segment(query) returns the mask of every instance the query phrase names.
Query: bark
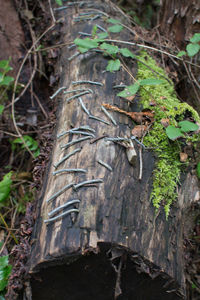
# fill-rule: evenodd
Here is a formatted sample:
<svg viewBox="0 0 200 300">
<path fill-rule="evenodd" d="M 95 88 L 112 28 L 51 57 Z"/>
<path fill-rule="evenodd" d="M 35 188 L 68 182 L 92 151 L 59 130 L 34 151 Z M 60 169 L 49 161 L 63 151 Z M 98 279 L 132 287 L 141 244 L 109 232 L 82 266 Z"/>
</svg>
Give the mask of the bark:
<svg viewBox="0 0 200 300">
<path fill-rule="evenodd" d="M 153 152 L 147 150 L 143 152 L 143 175 L 141 180 L 138 179 L 140 170 L 140 162 L 138 156 L 134 166 L 128 162 L 125 147 L 108 141 L 103 138 L 93 143 L 89 139 L 63 150 L 60 146 L 77 138 L 70 134 L 60 139 L 55 139 L 51 162 L 43 186 L 43 190 L 39 201 L 38 214 L 33 238 L 34 242 L 30 262 L 30 270 L 33 299 L 131 299 L 182 299 L 185 292 L 184 266 L 182 246 L 184 217 L 184 213 L 193 201 L 198 190 L 196 177 L 188 173 L 180 189 L 177 203 L 173 208 L 167 222 L 164 213 L 155 216 L 155 211 L 150 200 L 154 162 Z M 95 94 L 85 94 L 82 98 L 91 114 L 107 120 L 100 108 L 103 102 L 118 106 L 124 110 L 132 112 L 140 109 L 138 103 L 129 105 L 127 101 L 119 98 L 113 86 L 122 83 L 131 84 L 131 79 L 123 69 L 119 72 L 112 73 L 104 72 L 109 59 L 95 52 L 91 52 L 77 56 L 71 61 L 66 60 L 75 52 L 65 47 L 62 52 L 60 67 L 61 79 L 60 86 L 65 86 L 70 90 L 75 88 L 71 81 L 84 80 L 100 81 L 104 86 L 98 86 L 86 84 L 75 87 L 91 88 Z M 119 136 L 129 136 L 134 124 L 128 117 L 115 112 L 111 112 L 117 122 L 117 126 L 105 124 L 89 118 L 87 114 L 83 111 L 77 99 L 72 100 L 68 103 L 64 100 L 72 95 L 60 95 L 54 101 L 61 100 L 56 134 L 81 125 L 87 125 L 95 129 L 95 137 L 101 137 L 105 135 L 114 137 Z M 65 21 L 63 27 L 64 42 L 74 41 L 80 31 L 89 33 L 95 23 L 105 27 L 105 22 L 102 18 L 89 22 L 74 22 L 73 18 L 77 16 L 77 9 L 73 7 L 61 12 Z M 51 210 L 72 199 L 79 199 L 80 203 L 69 208 L 79 209 L 79 213 L 73 213 L 49 224 L 43 222 Z M 87 173 L 53 175 L 54 165 L 66 154 L 79 147 L 83 148 L 62 164 L 59 168 L 79 168 L 86 169 Z M 103 183 L 98 183 L 77 189 L 70 188 L 53 200 L 47 203 L 48 199 L 67 184 L 80 182 L 96 178 L 102 179 Z M 119 18 L 125 23 L 124 17 L 118 14 L 110 2 L 93 2 L 93 8 L 102 10 L 114 18 Z M 102 166 L 96 161 L 100 159 L 113 167 L 111 171 Z M 137 71 L 136 63 L 132 63 L 128 60 L 131 71 L 135 75 Z M 134 36 L 123 33 L 123 39 L 134 40 Z M 139 153 L 139 145 L 135 143 L 136 152 Z"/>
<path fill-rule="evenodd" d="M 197 0 L 190 1 L 184 0 L 164 0 L 161 2 L 160 17 L 160 29 L 161 33 L 168 39 L 178 46 L 178 49 L 185 50 L 186 46 L 189 42 L 190 38 L 196 33 L 200 33 L 200 2 Z M 180 82 L 177 84 L 176 89 L 180 97 L 184 102 L 187 98 L 187 102 L 191 105 L 200 113 L 199 102 L 200 104 L 200 92 L 199 88 L 198 81 L 199 68 L 189 66 L 186 64 L 184 68 L 180 66 L 179 68 L 175 67 L 179 74 Z M 199 54 L 193 58 L 193 62 L 199 66 Z"/>
<path fill-rule="evenodd" d="M 184 44 L 193 36 L 193 34 L 200 31 L 200 4 L 198 0 L 191 1 L 181 0 L 161 0 L 160 21 L 160 27 L 161 31 L 166 37 L 170 38 L 177 43 L 177 44 L 181 49 Z"/>
</svg>

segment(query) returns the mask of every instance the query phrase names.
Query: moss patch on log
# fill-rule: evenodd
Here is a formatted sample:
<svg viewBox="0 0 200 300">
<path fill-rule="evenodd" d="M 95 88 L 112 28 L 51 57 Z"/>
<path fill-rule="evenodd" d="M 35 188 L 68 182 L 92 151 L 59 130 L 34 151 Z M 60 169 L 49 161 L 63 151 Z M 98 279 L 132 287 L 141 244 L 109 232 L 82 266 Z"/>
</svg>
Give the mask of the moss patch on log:
<svg viewBox="0 0 200 300">
<path fill-rule="evenodd" d="M 155 120 L 150 131 L 144 138 L 144 144 L 148 147 L 152 148 L 157 158 L 156 167 L 153 176 L 153 189 L 151 195 L 151 199 L 157 211 L 163 204 L 167 219 L 169 214 L 171 204 L 177 197 L 177 186 L 179 182 L 182 168 L 186 164 L 180 162 L 179 155 L 181 151 L 182 144 L 189 141 L 194 143 L 200 140 L 199 135 L 195 134 L 187 137 L 183 141 L 179 140 L 172 141 L 167 137 L 164 126 L 162 124 L 161 119 L 169 119 L 170 125 L 177 126 L 177 122 L 184 120 L 189 116 L 196 122 L 200 122 L 200 119 L 198 114 L 191 106 L 186 103 L 182 103 L 176 96 L 174 89 L 173 83 L 166 80 L 161 84 L 156 86 L 148 85 L 140 90 L 141 101 L 144 109 L 148 108 L 155 112 Z M 138 80 L 152 78 L 152 75 L 159 79 L 163 80 L 163 76 L 167 78 L 167 75 L 163 69 L 158 66 L 155 60 L 144 51 L 142 51 L 139 57 L 141 62 L 138 62 L 138 73 L 137 78 Z M 152 74 L 152 70 L 161 74 L 161 76 L 156 73 Z M 155 104 L 152 108 L 151 101 L 154 101 Z"/>
</svg>

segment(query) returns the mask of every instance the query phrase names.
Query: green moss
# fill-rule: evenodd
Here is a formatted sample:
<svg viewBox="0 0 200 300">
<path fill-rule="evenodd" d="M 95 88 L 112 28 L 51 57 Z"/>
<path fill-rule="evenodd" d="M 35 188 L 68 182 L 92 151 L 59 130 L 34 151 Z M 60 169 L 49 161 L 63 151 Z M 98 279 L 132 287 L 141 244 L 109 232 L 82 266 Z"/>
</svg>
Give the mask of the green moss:
<svg viewBox="0 0 200 300">
<path fill-rule="evenodd" d="M 169 119 L 171 125 L 177 125 L 177 122 L 186 118 L 189 113 L 196 122 L 200 122 L 200 119 L 196 111 L 186 103 L 181 103 L 175 93 L 173 84 L 169 79 L 170 83 L 162 77 L 167 76 L 163 69 L 158 66 L 155 61 L 146 52 L 142 52 L 139 58 L 141 62 L 138 62 L 138 80 L 140 79 L 155 78 L 164 80 L 162 84 L 153 86 L 153 85 L 146 86 L 140 90 L 141 100 L 144 108 L 149 108 L 155 112 L 155 121 L 148 135 L 145 136 L 144 141 L 145 146 L 153 148 L 156 158 L 156 165 L 153 176 L 153 189 L 151 195 L 151 199 L 157 211 L 162 203 L 163 206 L 167 217 L 168 217 L 170 210 L 171 203 L 177 198 L 177 193 L 176 188 L 180 178 L 182 164 L 179 159 L 179 155 L 181 147 L 180 141 L 170 141 L 166 134 L 165 129 L 161 123 L 161 119 Z M 188 138 L 194 142 L 199 140 L 199 136 L 193 135 L 192 137 Z M 162 76 L 153 73 L 151 69 L 161 74 Z M 150 105 L 151 100 L 154 100 L 155 106 Z M 142 61 L 151 68 L 150 69 L 142 63 Z"/>
</svg>

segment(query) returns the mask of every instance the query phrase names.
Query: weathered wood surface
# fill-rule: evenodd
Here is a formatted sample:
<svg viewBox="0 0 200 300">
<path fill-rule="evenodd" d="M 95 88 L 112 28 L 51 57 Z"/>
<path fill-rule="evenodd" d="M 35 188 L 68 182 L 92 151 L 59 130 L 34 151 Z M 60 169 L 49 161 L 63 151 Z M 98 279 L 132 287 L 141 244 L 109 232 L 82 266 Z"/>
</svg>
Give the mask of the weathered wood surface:
<svg viewBox="0 0 200 300">
<path fill-rule="evenodd" d="M 198 188 L 196 179 L 188 173 L 180 189 L 178 202 L 174 206 L 167 222 L 164 213 L 156 216 L 150 198 L 154 165 L 153 153 L 147 150 L 143 151 L 143 173 L 142 180 L 138 180 L 139 172 L 139 161 L 138 157 L 134 167 L 129 164 L 125 150 L 122 146 L 109 142 L 103 139 L 91 144 L 92 139 L 72 146 L 65 150 L 61 150 L 60 146 L 76 138 L 70 134 L 55 140 L 52 157 L 40 201 L 34 236 L 36 240 L 33 246 L 30 264 L 30 273 L 34 273 L 32 278 L 33 299 L 45 299 L 48 290 L 49 299 L 54 299 L 58 296 L 62 299 L 113 299 L 121 294 L 118 299 L 148 299 L 173 299 L 181 299 L 184 292 L 184 265 L 182 247 L 184 212 L 194 199 Z M 62 75 L 60 86 L 65 86 L 70 90 L 75 88 L 71 81 L 84 80 L 100 81 L 104 86 L 97 86 L 88 84 L 75 86 L 93 89 L 94 94 L 85 94 L 82 98 L 90 113 L 108 121 L 101 109 L 102 102 L 113 104 L 128 111 L 135 111 L 139 109 L 136 104 L 130 105 L 124 100 L 116 96 L 117 93 L 113 86 L 121 83 L 130 84 L 132 79 L 122 70 L 116 73 L 104 72 L 108 61 L 102 54 L 91 52 L 77 56 L 71 61 L 66 60 L 76 51 L 65 47 L 62 52 L 60 71 Z M 95 137 L 106 135 L 113 137 L 120 136 L 130 136 L 130 132 L 133 127 L 133 122 L 126 117 L 115 112 L 110 112 L 117 122 L 117 126 L 104 124 L 92 119 L 83 111 L 77 99 L 73 99 L 69 104 L 64 100 L 72 94 L 59 96 L 54 101 L 61 99 L 57 130 L 58 134 L 73 127 L 87 125 L 95 129 Z M 74 17 L 78 14 L 76 8 L 72 7 L 61 12 L 65 20 L 63 28 L 64 42 L 73 41 L 77 36 L 79 31 L 86 32 L 91 32 L 93 25 L 98 24 L 105 27 L 105 23 L 102 18 L 88 22 L 74 22 Z M 47 225 L 43 221 L 48 218 L 48 212 L 55 208 L 72 199 L 80 199 L 80 204 L 69 207 L 79 209 L 79 213 L 69 215 Z M 86 169 L 87 173 L 51 175 L 55 170 L 54 166 L 63 156 L 79 147 L 83 148 L 57 168 L 79 168 Z M 70 183 L 76 183 L 97 178 L 104 181 L 93 186 L 88 186 L 75 190 L 71 188 L 52 201 L 46 202 L 49 197 Z M 103 11 L 115 18 L 119 18 L 112 6 L 105 2 L 93 2 L 93 7 Z M 112 173 L 96 161 L 100 159 L 112 166 Z M 129 67 L 134 76 L 137 72 L 136 64 L 128 61 Z M 134 36 L 123 33 L 123 39 L 134 40 Z M 139 146 L 135 142 L 135 147 L 138 154 Z M 33 277 L 36 272 L 36 281 Z"/>
</svg>

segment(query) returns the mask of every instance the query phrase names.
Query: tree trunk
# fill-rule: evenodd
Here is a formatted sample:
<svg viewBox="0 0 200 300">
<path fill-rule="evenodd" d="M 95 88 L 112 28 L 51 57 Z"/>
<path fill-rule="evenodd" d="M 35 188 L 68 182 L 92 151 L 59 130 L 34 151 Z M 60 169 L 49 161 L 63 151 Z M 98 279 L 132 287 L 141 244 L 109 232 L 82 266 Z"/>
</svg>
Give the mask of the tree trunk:
<svg viewBox="0 0 200 300">
<path fill-rule="evenodd" d="M 141 180 L 138 179 L 140 170 L 139 153 L 139 144 L 134 144 L 137 154 L 135 164 L 131 165 L 127 158 L 126 149 L 122 146 L 106 140 L 105 135 L 110 137 L 123 136 L 130 136 L 130 131 L 133 123 L 125 115 L 121 115 L 116 112 L 111 112 L 117 123 L 117 127 L 105 116 L 101 110 L 102 103 L 108 103 L 130 111 L 138 111 L 140 105 L 134 104 L 128 105 L 127 101 L 117 97 L 113 86 L 122 83 L 131 84 L 130 79 L 123 69 L 117 73 L 104 72 L 108 61 L 107 57 L 95 52 L 91 52 L 69 59 L 75 51 L 66 47 L 62 51 L 60 70 L 62 76 L 60 87 L 67 87 L 67 91 L 79 88 L 92 89 L 93 93 L 89 93 L 82 96 L 82 100 L 91 114 L 108 121 L 109 125 L 90 118 L 82 108 L 77 98 L 67 101 L 72 94 L 59 94 L 56 99 L 61 99 L 57 130 L 58 134 L 73 127 L 88 126 L 94 129 L 95 138 L 90 138 L 74 145 L 61 149 L 62 145 L 77 139 L 72 133 L 55 139 L 51 162 L 45 180 L 39 206 L 34 236 L 35 241 L 31 255 L 30 270 L 33 299 L 67 299 L 72 300 L 89 299 L 183 299 L 185 291 L 184 264 L 182 246 L 184 213 L 193 201 L 198 189 L 196 177 L 188 173 L 180 189 L 177 205 L 173 207 L 170 218 L 167 222 L 164 213 L 155 216 L 155 211 L 149 199 L 152 185 L 152 175 L 154 168 L 154 158 L 152 152 L 147 150 L 143 152 L 143 175 Z M 91 21 L 76 22 L 74 18 L 83 10 L 78 7 L 72 6 L 60 12 L 65 20 L 63 27 L 64 42 L 69 42 L 75 39 L 80 31 L 85 32 L 91 32 L 93 26 L 97 24 L 104 27 L 106 22 L 101 18 Z M 74 211 L 55 221 L 45 223 L 49 218 L 48 213 L 66 202 L 76 199 L 80 200 L 68 207 Z M 92 10 L 97 9 L 105 12 L 114 18 L 119 18 L 126 22 L 113 5 L 106 1 L 92 2 Z M 52 174 L 55 170 L 80 168 L 87 172 Z M 72 81 L 88 80 L 102 83 L 103 86 L 87 84 L 73 85 Z M 54 167 L 63 157 L 78 149 L 69 159 L 64 161 L 57 169 Z M 93 179 L 98 179 L 96 183 L 85 185 L 79 188 L 76 184 Z M 73 184 L 58 196 L 50 200 L 51 196 L 58 192 L 71 183 Z M 98 163 L 99 159 L 112 167 L 112 171 Z M 136 63 L 129 63 L 129 68 L 136 74 Z M 133 40 L 133 36 L 123 33 L 123 39 Z M 118 39 L 122 38 L 119 33 Z"/>
<path fill-rule="evenodd" d="M 186 0 L 161 0 L 161 7 L 159 16 L 160 22 L 160 28 L 161 34 L 163 34 L 165 38 L 170 40 L 180 48 L 178 49 L 185 50 L 186 46 L 189 42 L 190 38 L 196 33 L 200 33 L 200 4 L 199 0 L 188 1 Z M 188 102 L 192 106 L 200 113 L 200 91 L 198 82 L 199 72 L 199 67 L 191 67 L 186 64 L 183 69 L 180 65 L 178 69 L 176 64 L 175 68 L 179 74 L 180 81 L 176 88 L 177 91 L 181 99 Z M 193 59 L 193 63 L 199 65 L 200 55 L 199 52 Z M 188 57 L 188 59 L 192 59 Z"/>
<path fill-rule="evenodd" d="M 165 37 L 171 38 L 181 48 L 185 46 L 185 42 L 189 40 L 193 35 L 195 33 L 200 31 L 200 4 L 198 0 L 189 1 L 183 0 L 161 0 L 160 19 L 160 28 Z"/>
</svg>

